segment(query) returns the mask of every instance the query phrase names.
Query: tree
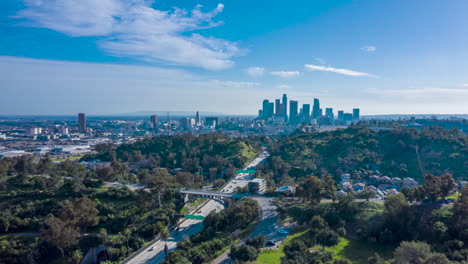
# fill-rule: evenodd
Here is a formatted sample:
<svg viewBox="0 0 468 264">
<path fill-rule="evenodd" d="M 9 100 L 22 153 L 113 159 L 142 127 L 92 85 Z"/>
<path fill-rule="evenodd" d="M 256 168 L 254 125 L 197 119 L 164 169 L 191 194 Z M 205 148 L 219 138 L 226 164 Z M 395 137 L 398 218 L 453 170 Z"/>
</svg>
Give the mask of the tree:
<svg viewBox="0 0 468 264">
<path fill-rule="evenodd" d="M 263 235 L 260 235 L 252 238 L 248 238 L 246 241 L 246 245 L 253 246 L 253 247 L 258 249 L 263 247 L 265 245 L 267 238 L 267 237 Z"/>
<path fill-rule="evenodd" d="M 228 255 L 231 259 L 240 261 L 244 262 L 248 261 L 252 261 L 256 260 L 257 257 L 259 252 L 256 248 L 250 246 L 244 245 L 239 245 L 237 246 L 233 246 L 230 251 Z"/>
<path fill-rule="evenodd" d="M 324 246 L 329 247 L 334 246 L 338 244 L 340 239 L 337 233 L 330 229 L 326 229 L 321 231 L 317 234 L 316 240 L 317 239 L 318 244 L 322 245 L 323 249 L 326 247 Z"/>
<path fill-rule="evenodd" d="M 414 241 L 410 242 L 404 240 L 400 245 L 394 252 L 394 258 L 396 263 L 401 264 L 423 264 L 427 256 L 429 256 L 431 252 L 430 246 L 427 243 Z"/>
<path fill-rule="evenodd" d="M 96 208 L 97 204 L 92 200 L 86 197 L 78 198 L 71 201 L 67 201 L 62 207 L 60 211 L 61 218 L 69 223 L 78 227 L 81 236 L 83 235 L 88 227 L 97 225 L 99 222 L 99 210 Z"/>
<path fill-rule="evenodd" d="M 381 257 L 378 253 L 374 253 L 374 255 L 368 258 L 368 263 L 371 264 L 385 264 L 385 260 L 381 258 Z"/>
<path fill-rule="evenodd" d="M 375 198 L 376 196 L 375 192 L 370 190 L 365 190 L 361 191 L 358 195 L 358 198 L 365 199 L 367 200 L 365 201 L 369 201 L 370 198 Z"/>
<path fill-rule="evenodd" d="M 424 259 L 424 264 L 449 264 L 453 263 L 443 254 L 439 253 L 433 253 L 426 257 L 425 261 Z"/>
<path fill-rule="evenodd" d="M 311 229 L 319 230 L 323 229 L 327 227 L 327 223 L 326 222 L 321 216 L 317 215 L 315 215 L 310 221 L 309 225 Z"/>
<path fill-rule="evenodd" d="M 425 181 L 423 185 L 423 188 L 426 195 L 431 201 L 436 201 L 441 198 L 444 199 L 448 194 L 455 186 L 455 182 L 453 178 L 450 174 L 445 174 L 439 177 L 429 174 L 425 176 Z"/>
<path fill-rule="evenodd" d="M 323 188 L 322 183 L 318 177 L 314 176 L 309 176 L 302 179 L 297 190 L 297 195 L 301 197 L 303 197 L 308 200 L 315 204 L 319 203 L 322 197 L 322 192 Z"/>
<path fill-rule="evenodd" d="M 75 264 L 79 264 L 81 261 L 81 260 L 83 257 L 81 250 L 77 249 L 72 252 L 71 258 L 73 263 Z"/>
<path fill-rule="evenodd" d="M 107 230 L 104 228 L 100 228 L 99 231 L 98 237 L 100 241 L 100 243 L 105 244 L 106 244 L 107 240 Z"/>
<path fill-rule="evenodd" d="M 58 248 L 63 256 L 65 255 L 65 251 L 77 245 L 79 241 L 79 233 L 76 227 L 70 225 L 60 219 L 53 216 L 54 215 L 49 215 L 45 221 L 43 226 L 40 231 L 42 239 L 52 246 Z"/>
<path fill-rule="evenodd" d="M 327 174 L 322 178 L 323 190 L 325 195 L 331 198 L 334 203 L 337 199 L 337 195 L 336 191 L 335 182 L 331 176 L 332 175 Z"/>
<path fill-rule="evenodd" d="M 351 264 L 351 261 L 347 259 L 334 259 L 333 262 L 333 264 Z"/>
<path fill-rule="evenodd" d="M 162 206 L 161 197 L 162 195 L 173 181 L 173 177 L 170 175 L 166 169 L 160 169 L 155 172 L 155 173 L 151 174 L 151 177 L 149 178 L 147 183 L 148 187 L 155 191 L 156 191 L 158 198 L 158 206 L 160 207 Z"/>
<path fill-rule="evenodd" d="M 161 231 L 160 234 L 161 240 L 162 238 L 165 242 L 165 246 L 167 246 L 167 239 L 168 239 L 170 235 L 168 230 L 165 226 Z"/>
<path fill-rule="evenodd" d="M 458 199 L 454 204 L 453 207 L 452 223 L 453 223 L 452 227 L 453 233 L 457 234 L 458 238 L 468 245 L 468 223 L 467 219 L 468 213 L 468 186 L 464 186 Z"/>
</svg>

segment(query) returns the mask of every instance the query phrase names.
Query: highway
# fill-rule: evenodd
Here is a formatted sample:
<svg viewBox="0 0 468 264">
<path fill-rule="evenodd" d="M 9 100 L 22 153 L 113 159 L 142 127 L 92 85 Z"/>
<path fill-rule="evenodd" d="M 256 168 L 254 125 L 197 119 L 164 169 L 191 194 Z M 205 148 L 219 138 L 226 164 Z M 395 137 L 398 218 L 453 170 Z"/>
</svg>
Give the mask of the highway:
<svg viewBox="0 0 468 264">
<path fill-rule="evenodd" d="M 178 224 L 178 231 L 174 231 L 170 234 L 170 238 L 166 241 L 160 240 L 155 241 L 148 247 L 149 249 L 142 251 L 125 263 L 132 264 L 153 264 L 161 262 L 166 256 L 164 249 L 165 243 L 167 243 L 168 251 L 175 250 L 178 242 L 199 232 L 203 229 L 202 220 L 187 219 Z M 238 187 L 246 187 L 251 176 L 249 173 L 239 173 L 223 187 L 218 192 L 231 193 Z M 197 210 L 196 215 L 207 216 L 210 212 L 224 210 L 223 206 L 220 203 L 210 200 Z M 260 155 L 245 167 L 245 169 L 258 166 L 259 164 L 269 156 L 268 152 L 264 149 L 262 154 Z"/>
<path fill-rule="evenodd" d="M 262 212 L 262 218 L 256 228 L 249 236 L 249 239 L 260 235 L 264 235 L 267 237 L 267 241 L 271 241 L 275 243 L 275 248 L 281 244 L 287 236 L 287 233 L 280 234 L 277 230 L 285 230 L 289 232 L 290 231 L 279 224 L 278 223 L 279 214 L 276 210 L 276 206 L 272 202 L 274 198 L 273 197 L 255 196 L 248 196 L 251 198 L 256 200 L 259 204 L 261 208 Z M 227 264 L 232 262 L 228 255 L 230 250 L 229 249 L 211 263 L 214 264 Z M 244 242 L 243 240 L 238 244 L 243 244 Z"/>
</svg>

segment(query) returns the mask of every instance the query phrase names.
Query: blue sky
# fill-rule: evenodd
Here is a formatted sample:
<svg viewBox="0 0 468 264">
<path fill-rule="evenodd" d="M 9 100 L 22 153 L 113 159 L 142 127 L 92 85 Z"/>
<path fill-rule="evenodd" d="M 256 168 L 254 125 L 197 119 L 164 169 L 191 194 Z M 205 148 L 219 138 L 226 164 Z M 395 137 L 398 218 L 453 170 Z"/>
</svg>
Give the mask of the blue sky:
<svg viewBox="0 0 468 264">
<path fill-rule="evenodd" d="M 468 113 L 468 15 L 468 1 L 413 0 L 374 1 L 313 0 L 266 1 L 228 0 L 224 1 L 198 0 L 149 1 L 144 0 L 9 0 L 0 3 L 0 114 L 74 114 L 79 111 L 94 114 L 122 113 L 145 110 L 172 111 L 208 111 L 232 114 L 256 114 L 264 98 L 271 99 L 280 98 L 283 92 L 301 103 L 311 103 L 314 97 L 320 98 L 323 106 L 347 111 L 360 106 L 362 114 Z"/>
</svg>

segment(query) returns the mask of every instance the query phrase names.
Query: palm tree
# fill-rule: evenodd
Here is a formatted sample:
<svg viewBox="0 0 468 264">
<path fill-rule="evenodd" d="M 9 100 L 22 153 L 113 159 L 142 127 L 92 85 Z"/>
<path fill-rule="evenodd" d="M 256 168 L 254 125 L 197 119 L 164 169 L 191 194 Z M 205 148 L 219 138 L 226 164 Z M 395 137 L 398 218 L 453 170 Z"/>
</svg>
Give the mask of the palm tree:
<svg viewBox="0 0 468 264">
<path fill-rule="evenodd" d="M 167 255 L 167 240 L 169 237 L 169 232 L 167 228 L 165 226 L 163 230 L 162 228 L 160 235 L 162 240 L 163 239 L 165 243 L 165 252 Z"/>
</svg>

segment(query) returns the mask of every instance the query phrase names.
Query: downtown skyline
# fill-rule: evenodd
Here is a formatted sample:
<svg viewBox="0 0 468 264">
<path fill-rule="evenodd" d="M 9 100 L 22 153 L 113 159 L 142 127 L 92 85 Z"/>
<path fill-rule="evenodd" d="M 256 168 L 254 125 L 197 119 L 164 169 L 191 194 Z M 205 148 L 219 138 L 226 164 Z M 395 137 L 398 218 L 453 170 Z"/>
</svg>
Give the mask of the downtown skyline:
<svg viewBox="0 0 468 264">
<path fill-rule="evenodd" d="M 358 105 L 366 115 L 379 114 L 466 114 L 468 110 L 464 103 L 468 98 L 468 80 L 466 76 L 468 58 L 466 26 L 468 21 L 463 12 L 468 4 L 463 2 L 417 1 L 409 3 L 402 1 L 383 2 L 329 1 L 294 1 L 286 6 L 273 0 L 268 8 L 261 4 L 244 1 L 173 1 L 169 3 L 112 0 L 100 1 L 67 1 L 61 6 L 55 1 L 14 0 L 1 4 L 0 29 L 4 33 L 0 39 L 0 114 L 5 115 L 71 115 L 81 112 L 97 115 L 115 114 L 139 111 L 192 111 L 196 110 L 229 114 L 255 115 L 263 99 L 286 93 L 292 98 L 312 104 L 314 98 L 320 98 L 322 104 L 335 108 L 351 109 Z M 87 10 L 93 10 L 92 15 L 82 15 Z M 72 3 L 81 3 L 81 8 L 76 8 Z"/>
</svg>

